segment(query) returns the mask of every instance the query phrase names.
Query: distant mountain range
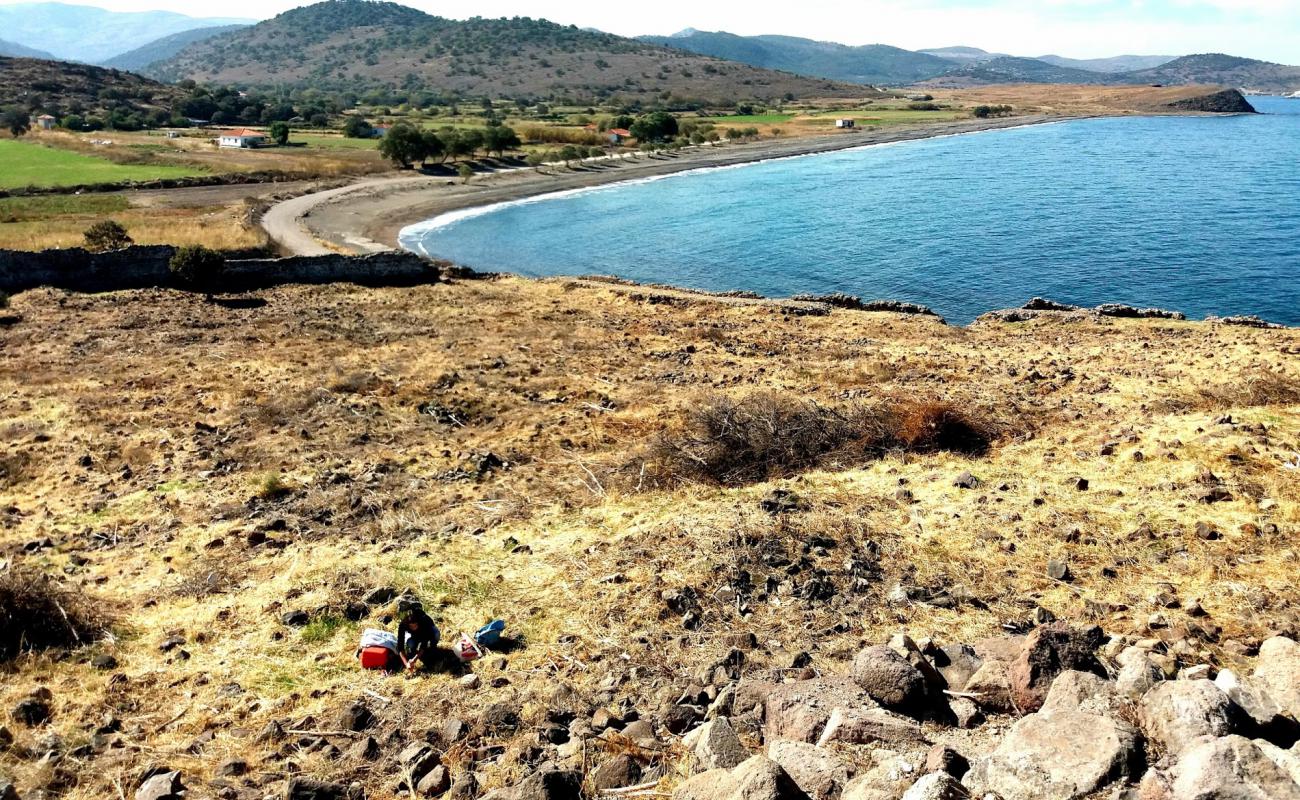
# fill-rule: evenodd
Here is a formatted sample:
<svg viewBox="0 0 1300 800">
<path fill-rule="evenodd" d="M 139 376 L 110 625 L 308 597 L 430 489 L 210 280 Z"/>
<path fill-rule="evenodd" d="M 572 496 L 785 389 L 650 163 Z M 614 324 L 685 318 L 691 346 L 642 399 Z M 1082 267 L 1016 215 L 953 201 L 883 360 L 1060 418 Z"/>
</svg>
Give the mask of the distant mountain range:
<svg viewBox="0 0 1300 800">
<path fill-rule="evenodd" d="M 739 100 L 778 100 L 784 97 L 862 97 L 862 86 L 830 79 L 774 71 L 754 65 L 693 54 L 632 39 L 527 18 L 450 20 L 394 3 L 357 0 L 330 0 L 291 10 L 269 20 L 198 41 L 144 70 L 149 76 L 173 82 L 182 79 L 257 87 L 307 87 L 354 90 L 388 87 L 452 97 L 568 98 L 586 104 L 617 98 L 625 102 L 669 100 L 735 104 Z"/>
<path fill-rule="evenodd" d="M 1029 59 L 962 46 L 909 51 L 884 45 L 850 46 L 784 36 L 741 36 L 688 29 L 670 37 L 650 36 L 641 39 L 692 52 L 793 72 L 879 86 L 907 86 L 958 87 L 1021 82 L 1089 84 L 1210 83 L 1271 92 L 1292 92 L 1300 89 L 1300 68 L 1218 54 L 1187 56 L 1126 55 L 1099 59 L 1075 59 L 1052 55 Z"/>
<path fill-rule="evenodd" d="M 139 72 L 144 71 L 153 64 L 173 58 L 190 46 L 206 41 L 216 36 L 236 31 L 248 26 L 242 25 L 226 25 L 228 26 L 205 27 L 180 32 L 151 42 L 143 46 L 104 61 L 102 65 L 114 68 Z"/>
<path fill-rule="evenodd" d="M 12 5 L 0 5 L 0 29 L 7 40 L 64 60 L 98 64 L 171 35 L 199 28 L 251 23 L 252 20 L 229 18 L 197 18 L 170 12 L 114 12 L 95 7 L 60 3 L 21 3 Z"/>
<path fill-rule="evenodd" d="M 49 53 L 19 44 L 0 39 L 0 56 L 23 58 L 54 59 L 55 57 Z"/>
</svg>

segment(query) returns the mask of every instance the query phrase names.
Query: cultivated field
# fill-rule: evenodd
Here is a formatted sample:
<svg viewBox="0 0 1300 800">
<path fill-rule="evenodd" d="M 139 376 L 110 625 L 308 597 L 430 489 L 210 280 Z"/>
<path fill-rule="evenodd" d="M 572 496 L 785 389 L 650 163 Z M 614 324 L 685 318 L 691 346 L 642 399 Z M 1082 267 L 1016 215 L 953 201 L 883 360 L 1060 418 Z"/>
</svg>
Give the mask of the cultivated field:
<svg viewBox="0 0 1300 800">
<path fill-rule="evenodd" d="M 146 181 L 200 174 L 201 170 L 191 167 L 156 164 L 120 164 L 107 159 L 40 145 L 34 142 L 7 140 L 0 140 L 0 189 L 15 189 L 29 187 L 50 187 L 133 181 Z"/>
<path fill-rule="evenodd" d="M 745 674 L 780 677 L 794 664 L 841 674 L 860 647 L 902 630 L 943 643 L 969 641 L 1050 614 L 1122 634 L 1167 639 L 1188 663 L 1239 664 L 1270 630 L 1296 629 L 1300 424 L 1300 334 L 1184 322 L 1103 320 L 948 327 L 931 318 L 846 311 L 798 317 L 792 308 L 587 283 L 506 278 L 403 289 L 281 287 L 254 303 L 213 304 L 172 290 L 77 296 L 38 290 L 15 297 L 0 336 L 0 561 L 58 576 L 78 600 L 112 619 L 112 638 L 79 650 L 24 656 L 7 668 L 0 703 L 7 710 L 39 684 L 50 688 L 54 718 L 42 729 L 13 728 L 17 746 L 0 754 L 0 769 L 26 789 L 58 782 L 71 800 L 120 796 L 150 763 L 180 770 L 199 797 L 225 783 L 251 796 L 278 794 L 290 773 L 367 781 L 371 798 L 395 797 L 401 739 L 464 718 L 471 732 L 442 756 L 456 780 L 473 771 L 485 791 L 527 775 L 555 708 L 656 714 L 743 634 L 755 634 Z M 474 666 L 482 685 L 464 689 L 457 669 L 406 678 L 360 673 L 351 655 L 363 627 L 382 626 L 392 611 L 378 589 L 409 590 L 425 602 L 449 638 L 501 616 L 515 643 Z M 561 757 L 543 740 L 545 757 L 591 766 L 627 751 L 667 766 L 661 790 L 680 780 L 680 749 L 614 738 Z M 374 710 L 382 768 L 338 731 L 341 711 L 360 699 Z M 52 733 L 81 748 L 56 766 L 22 755 Z M 724 415 L 740 436 L 724 459 L 708 446 L 708 426 Z M 217 767 L 231 757 L 249 762 L 248 777 L 218 779 Z M 1199 600 L 1207 617 L 1167 605 L 1166 596 Z M 683 594 L 697 599 L 692 619 L 674 605 Z"/>
</svg>

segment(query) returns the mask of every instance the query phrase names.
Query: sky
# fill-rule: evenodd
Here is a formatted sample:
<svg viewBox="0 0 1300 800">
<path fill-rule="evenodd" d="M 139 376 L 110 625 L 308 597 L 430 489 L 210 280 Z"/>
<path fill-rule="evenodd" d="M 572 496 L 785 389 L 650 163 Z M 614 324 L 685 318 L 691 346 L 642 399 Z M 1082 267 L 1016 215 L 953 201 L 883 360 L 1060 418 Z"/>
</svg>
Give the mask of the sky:
<svg viewBox="0 0 1300 800">
<path fill-rule="evenodd" d="M 853 44 L 885 43 L 910 49 L 962 45 L 1025 56 L 1055 54 L 1080 59 L 1126 54 L 1165 55 L 1218 52 L 1300 65 L 1300 0 L 801 0 L 797 3 L 775 3 L 770 0 L 660 0 L 653 4 L 618 3 L 607 0 L 497 0 L 476 13 L 486 16 L 533 16 L 624 35 L 669 34 L 688 27 L 742 34 L 783 34 Z M 81 3 L 120 11 L 171 10 L 194 16 L 238 16 L 262 19 L 306 2 L 302 0 L 229 0 L 213 5 L 186 0 L 99 0 Z M 403 3 L 443 17 L 465 17 L 465 4 L 437 0 L 409 0 Z"/>
</svg>

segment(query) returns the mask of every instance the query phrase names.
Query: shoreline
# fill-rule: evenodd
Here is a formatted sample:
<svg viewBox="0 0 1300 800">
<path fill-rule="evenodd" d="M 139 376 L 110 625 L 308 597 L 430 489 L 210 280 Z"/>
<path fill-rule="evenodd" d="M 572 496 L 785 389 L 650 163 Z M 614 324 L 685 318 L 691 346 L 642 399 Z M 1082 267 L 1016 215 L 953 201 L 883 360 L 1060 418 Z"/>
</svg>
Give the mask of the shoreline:
<svg viewBox="0 0 1300 800">
<path fill-rule="evenodd" d="M 370 180 L 289 200 L 272 207 L 263 217 L 262 225 L 280 248 L 290 255 L 318 255 L 341 252 L 364 254 L 402 249 L 399 237 L 403 229 L 450 213 L 533 199 L 564 192 L 588 190 L 613 184 L 661 177 L 698 170 L 709 170 L 905 142 L 1089 119 L 1085 116 L 1038 115 L 992 120 L 968 120 L 821 136 L 696 148 L 675 154 L 637 155 L 616 160 L 588 162 L 570 171 L 558 166 L 543 172 L 533 168 L 520 168 L 479 176 L 465 184 L 443 177 L 415 176 Z"/>
</svg>

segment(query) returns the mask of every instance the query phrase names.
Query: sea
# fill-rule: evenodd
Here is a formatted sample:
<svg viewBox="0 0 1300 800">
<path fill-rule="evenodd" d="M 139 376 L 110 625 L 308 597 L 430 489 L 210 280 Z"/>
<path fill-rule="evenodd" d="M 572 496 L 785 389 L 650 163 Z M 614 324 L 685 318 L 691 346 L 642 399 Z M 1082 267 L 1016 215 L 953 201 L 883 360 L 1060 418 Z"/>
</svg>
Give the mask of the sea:
<svg viewBox="0 0 1300 800">
<path fill-rule="evenodd" d="M 539 276 L 615 275 L 632 280 L 716 291 L 745 290 L 772 297 L 837 293 L 926 304 L 951 322 L 963 324 L 990 310 L 1019 306 L 1035 295 L 1087 307 L 1112 302 L 1182 311 L 1190 316 L 1253 314 L 1286 325 L 1300 325 L 1300 99 L 1251 97 L 1260 114 L 1216 117 L 1144 116 L 1088 119 L 913 141 L 671 175 L 455 212 L 409 227 L 400 234 L 403 247 L 476 269 Z"/>
</svg>

